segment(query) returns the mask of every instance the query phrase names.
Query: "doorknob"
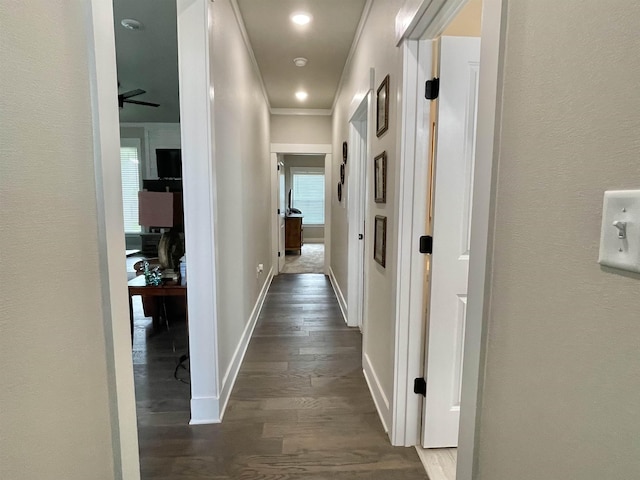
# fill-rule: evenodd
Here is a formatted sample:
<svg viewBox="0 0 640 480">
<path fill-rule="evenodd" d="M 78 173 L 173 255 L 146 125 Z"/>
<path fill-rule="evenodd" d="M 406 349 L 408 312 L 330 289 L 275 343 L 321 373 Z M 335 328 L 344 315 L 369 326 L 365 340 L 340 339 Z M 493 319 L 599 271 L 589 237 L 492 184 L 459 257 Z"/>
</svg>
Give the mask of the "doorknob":
<svg viewBox="0 0 640 480">
<path fill-rule="evenodd" d="M 363 240 L 364 237 L 363 234 L 358 234 L 358 238 L 359 240 Z"/>
</svg>

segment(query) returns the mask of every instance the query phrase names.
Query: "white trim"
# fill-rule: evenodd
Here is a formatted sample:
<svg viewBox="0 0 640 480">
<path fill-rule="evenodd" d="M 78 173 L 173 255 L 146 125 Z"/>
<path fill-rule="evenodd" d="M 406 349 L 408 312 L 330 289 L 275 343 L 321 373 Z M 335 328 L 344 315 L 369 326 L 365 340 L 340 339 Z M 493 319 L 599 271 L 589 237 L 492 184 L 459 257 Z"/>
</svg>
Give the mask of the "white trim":
<svg viewBox="0 0 640 480">
<path fill-rule="evenodd" d="M 230 3 L 239 28 L 253 67 L 255 73 L 258 79 L 268 109 L 270 109 L 270 102 L 260 69 L 255 56 L 240 10 L 236 0 L 230 0 Z"/>
<path fill-rule="evenodd" d="M 403 6 L 396 17 L 396 44 L 399 46 L 404 39 L 434 39 L 442 33 L 447 26 L 469 0 L 406 0 Z"/>
<path fill-rule="evenodd" d="M 337 299 L 345 324 L 347 324 L 347 312 L 348 314 L 347 305 L 344 296 L 337 280 L 333 271 L 331 267 L 329 267 L 329 279 Z"/>
<path fill-rule="evenodd" d="M 271 143 L 271 152 L 279 154 L 317 154 L 319 155 L 332 153 L 332 144 L 283 144 Z"/>
<path fill-rule="evenodd" d="M 177 0 L 177 17 L 181 134 L 183 165 L 185 239 L 190 258 L 198 260 L 189 264 L 188 308 L 189 312 L 189 347 L 191 363 L 191 424 L 214 423 L 219 416 L 219 401 L 220 383 L 218 359 L 217 310 L 217 241 L 215 216 L 217 200 L 216 196 L 215 147 L 213 127 L 213 90 L 210 75 L 210 50 L 208 20 L 212 4 L 207 0 Z"/>
<path fill-rule="evenodd" d="M 279 208 L 279 198 L 278 198 L 280 186 L 279 181 L 279 169 L 278 169 L 280 161 L 278 154 L 271 152 L 270 157 L 271 195 L 271 206 L 272 204 L 271 214 L 273 219 L 271 223 L 272 236 L 272 264 L 276 275 L 280 274 L 280 264 L 278 254 L 285 255 L 285 251 L 279 252 L 280 244 L 280 215 L 277 213 Z"/>
<path fill-rule="evenodd" d="M 422 376 L 423 366 L 423 349 L 425 330 L 423 321 L 424 281 L 424 255 L 419 253 L 419 237 L 426 234 L 427 205 L 425 193 L 428 189 L 429 180 L 428 155 L 430 140 L 430 105 L 423 97 L 424 81 L 431 77 L 432 41 L 406 40 L 403 44 L 403 96 L 400 121 L 402 134 L 400 155 L 399 192 L 398 260 L 396 278 L 396 294 L 393 403 L 391 441 L 393 445 L 412 446 L 419 441 L 422 410 L 421 397 L 412 393 L 413 379 Z"/>
<path fill-rule="evenodd" d="M 297 116 L 295 115 L 310 116 L 330 116 L 334 113 L 332 109 L 310 109 L 288 108 L 271 108 L 269 112 L 273 115 L 290 115 Z"/>
<path fill-rule="evenodd" d="M 271 268 L 264 283 L 242 335 L 234 353 L 231 361 L 222 381 L 222 385 L 220 399 L 220 421 L 222 421 L 235 382 L 251 339 L 265 300 L 274 275 L 274 270 Z"/>
<path fill-rule="evenodd" d="M 120 164 L 119 113 L 114 99 L 117 93 L 115 46 L 112 3 L 99 0 L 91 0 L 85 16 L 89 43 L 87 49 L 91 97 L 98 230 L 97 234 L 100 265 L 100 277 L 106 349 L 114 475 L 125 480 L 140 480 L 140 472 L 137 425 L 131 352 L 131 340 L 125 266 L 123 259 L 125 248 Z"/>
<path fill-rule="evenodd" d="M 363 330 L 366 284 L 368 276 L 366 274 L 367 263 L 365 259 L 365 241 L 358 236 L 366 234 L 364 226 L 367 215 L 367 170 L 372 134 L 371 112 L 373 95 L 370 89 L 362 99 L 359 94 L 352 100 L 352 104 L 361 99 L 349 121 L 349 130 L 350 160 L 348 164 L 347 193 L 346 197 L 351 204 L 347 211 L 348 222 L 347 243 L 348 254 L 347 277 L 349 314 L 347 324 L 352 327 L 359 327 Z M 360 131 L 362 127 L 366 128 L 364 132 Z"/>
<path fill-rule="evenodd" d="M 479 411 L 481 406 L 485 363 L 487 326 L 491 288 L 491 266 L 493 243 L 492 219 L 495 214 L 494 198 L 496 189 L 493 180 L 493 173 L 497 168 L 498 159 L 494 147 L 500 135 L 502 75 L 506 24 L 503 17 L 507 11 L 506 0 L 484 0 L 483 4 L 477 123 L 473 207 L 471 227 L 471 249 L 473 253 L 470 257 L 467 311 L 467 323 L 465 335 L 459 439 L 457 463 L 457 480 L 472 480 L 477 473 L 476 461 L 478 446 Z"/>
<path fill-rule="evenodd" d="M 272 170 L 271 178 L 272 190 L 271 200 L 272 212 L 277 212 L 278 206 L 277 190 L 278 186 L 277 168 L 278 156 L 286 154 L 308 154 L 325 155 L 325 215 L 324 238 L 331 239 L 331 207 L 332 163 L 333 161 L 331 144 L 282 144 L 272 143 L 270 146 Z M 278 228 L 279 228 L 277 215 L 274 214 L 272 222 L 272 246 L 274 262 L 278 262 L 277 252 L 279 243 L 278 240 Z M 331 247 L 330 242 L 325 243 L 323 274 L 328 275 L 331 258 Z"/>
<path fill-rule="evenodd" d="M 191 407 L 191 419 L 189 423 L 191 425 L 200 425 L 221 423 L 220 419 L 219 396 L 206 396 L 198 397 L 192 396 L 190 405 Z"/>
<path fill-rule="evenodd" d="M 331 109 L 332 113 L 334 111 L 343 88 L 346 73 L 349 69 L 354 55 L 360 40 L 373 4 L 373 0 L 367 0 L 362 13 L 352 44 L 345 62 L 334 98 L 333 104 Z"/>
<path fill-rule="evenodd" d="M 385 432 L 389 432 L 389 427 L 388 429 L 390 414 L 389 401 L 385 394 L 378 377 L 373 367 L 367 354 L 363 354 L 363 358 L 362 362 L 363 366 L 363 371 L 366 381 Z"/>
</svg>

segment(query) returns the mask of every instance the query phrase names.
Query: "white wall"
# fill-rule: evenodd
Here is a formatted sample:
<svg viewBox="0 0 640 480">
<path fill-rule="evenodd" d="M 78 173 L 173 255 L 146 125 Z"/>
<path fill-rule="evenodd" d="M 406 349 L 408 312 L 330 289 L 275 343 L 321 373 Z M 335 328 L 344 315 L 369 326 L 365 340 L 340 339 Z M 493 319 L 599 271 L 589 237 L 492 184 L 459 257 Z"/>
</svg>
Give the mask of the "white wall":
<svg viewBox="0 0 640 480">
<path fill-rule="evenodd" d="M 640 334 L 640 277 L 602 268 L 597 264 L 603 192 L 608 189 L 640 189 L 640 97 L 638 93 L 640 37 L 636 34 L 640 18 L 640 4 L 631 1 L 589 2 L 570 0 L 560 2 L 526 0 L 509 3 L 502 99 L 501 137 L 499 141 L 494 220 L 495 224 L 485 375 L 480 416 L 478 472 L 474 478 L 483 480 L 576 479 L 586 480 L 638 478 L 640 471 L 639 344 Z"/>
<path fill-rule="evenodd" d="M 331 133 L 332 117 L 328 115 L 278 115 L 270 116 L 271 128 L 271 143 L 290 144 L 331 144 Z"/>
<path fill-rule="evenodd" d="M 348 139 L 350 117 L 370 87 L 370 68 L 375 68 L 375 89 L 380 84 L 386 75 L 390 74 L 390 97 L 389 130 L 380 138 L 375 137 L 375 125 L 370 125 L 372 151 L 370 153 L 371 161 L 368 165 L 368 184 L 372 185 L 372 158 L 383 151 L 387 151 L 387 204 L 375 204 L 371 195 L 367 200 L 368 215 L 366 221 L 367 229 L 365 233 L 366 249 L 365 260 L 369 265 L 369 276 L 366 282 L 365 330 L 363 352 L 365 356 L 365 370 L 369 368 L 374 390 L 383 401 L 377 405 L 388 426 L 393 385 L 394 306 L 394 288 L 396 264 L 397 210 L 397 135 L 398 123 L 396 117 L 401 83 L 402 58 L 400 49 L 395 47 L 394 21 L 397 13 L 404 2 L 400 0 L 374 2 L 350 66 L 345 73 L 343 86 L 334 110 L 333 125 L 333 148 L 335 152 L 342 152 L 342 142 Z M 332 200 L 331 267 L 342 292 L 347 298 L 347 211 L 344 207 L 345 202 L 340 203 Z M 387 254 L 386 269 L 382 267 L 372 259 L 374 215 L 387 216 Z M 334 162 L 334 178 L 339 178 L 339 167 L 341 162 Z M 350 171 L 347 163 L 347 176 Z"/>
<path fill-rule="evenodd" d="M 28 2 L 10 1 L 1 3 L 2 35 L 0 87 L 2 91 L 0 124 L 0 236 L 2 267 L 0 318 L 0 358 L 4 367 L 0 401 L 0 477 L 14 480 L 41 478 L 77 480 L 114 478 L 113 454 L 98 250 L 98 233 L 92 123 L 90 106 L 88 44 L 86 32 L 87 7 L 84 3 L 55 0 L 34 5 Z"/>
<path fill-rule="evenodd" d="M 229 367 L 271 266 L 270 139 L 268 106 L 229 1 L 221 0 L 211 4 L 213 21 L 210 33 L 211 67 L 214 95 L 214 132 L 217 185 L 218 283 L 218 322 L 219 370 L 223 378 Z M 264 264 L 266 270 L 257 277 L 256 268 L 259 263 Z"/>
</svg>

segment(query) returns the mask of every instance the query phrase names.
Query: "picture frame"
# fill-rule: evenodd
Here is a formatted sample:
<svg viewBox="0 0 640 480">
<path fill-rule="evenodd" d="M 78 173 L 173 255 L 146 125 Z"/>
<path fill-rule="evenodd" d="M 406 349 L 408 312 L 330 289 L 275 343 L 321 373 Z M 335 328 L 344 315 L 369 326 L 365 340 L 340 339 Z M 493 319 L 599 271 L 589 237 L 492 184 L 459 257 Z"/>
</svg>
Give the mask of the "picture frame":
<svg viewBox="0 0 640 480">
<path fill-rule="evenodd" d="M 346 141 L 344 141 L 342 145 L 342 147 L 343 163 L 346 164 L 347 163 L 348 155 L 348 145 Z"/>
<path fill-rule="evenodd" d="M 386 188 L 387 166 L 387 158 L 386 151 L 383 151 L 382 153 L 374 158 L 374 201 L 377 203 L 386 203 Z"/>
<path fill-rule="evenodd" d="M 387 217 L 378 215 L 375 216 L 374 233 L 374 260 L 386 269 L 386 239 Z"/>
<path fill-rule="evenodd" d="M 388 74 L 383 80 L 377 90 L 376 103 L 376 134 L 378 138 L 388 130 L 389 116 L 389 89 L 390 77 Z"/>
<path fill-rule="evenodd" d="M 341 202 L 342 200 L 342 185 L 339 181 L 338 183 L 337 186 L 337 193 L 338 201 Z"/>
<path fill-rule="evenodd" d="M 343 162 L 340 167 L 340 183 L 343 184 L 344 184 L 345 180 L 345 165 Z"/>
</svg>

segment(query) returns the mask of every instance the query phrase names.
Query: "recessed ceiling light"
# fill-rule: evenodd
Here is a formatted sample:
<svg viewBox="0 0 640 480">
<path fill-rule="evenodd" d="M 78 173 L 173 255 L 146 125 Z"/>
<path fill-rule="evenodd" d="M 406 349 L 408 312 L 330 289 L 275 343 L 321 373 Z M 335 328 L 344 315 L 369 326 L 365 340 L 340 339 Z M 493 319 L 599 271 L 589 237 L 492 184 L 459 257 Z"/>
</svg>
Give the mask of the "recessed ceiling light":
<svg viewBox="0 0 640 480">
<path fill-rule="evenodd" d="M 294 64 L 298 67 L 305 67 L 308 61 L 306 58 L 302 57 L 298 57 L 293 60 Z"/>
<path fill-rule="evenodd" d="M 291 16 L 291 20 L 298 25 L 305 25 L 311 22 L 311 17 L 309 14 L 305 13 L 296 13 Z"/>
<path fill-rule="evenodd" d="M 140 30 L 142 26 L 141 22 L 138 21 L 134 19 L 124 19 L 121 21 L 121 25 L 125 28 L 129 29 L 130 30 Z"/>
<path fill-rule="evenodd" d="M 303 101 L 307 99 L 308 95 L 307 92 L 303 91 L 299 91 L 295 93 L 296 98 L 300 101 Z"/>
</svg>

